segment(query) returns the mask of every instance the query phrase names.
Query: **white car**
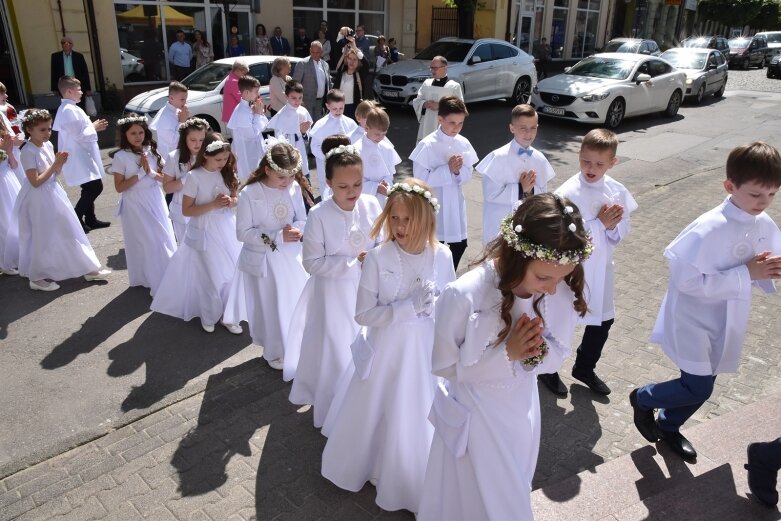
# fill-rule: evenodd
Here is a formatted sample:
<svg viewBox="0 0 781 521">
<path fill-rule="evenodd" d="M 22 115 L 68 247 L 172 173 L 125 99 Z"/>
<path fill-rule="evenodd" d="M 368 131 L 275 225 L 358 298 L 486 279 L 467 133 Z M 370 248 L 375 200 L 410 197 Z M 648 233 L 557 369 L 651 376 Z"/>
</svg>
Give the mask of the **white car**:
<svg viewBox="0 0 781 521">
<path fill-rule="evenodd" d="M 230 137 L 230 131 L 221 123 L 223 100 L 223 86 L 236 58 L 232 57 L 218 60 L 203 66 L 183 79 L 182 83 L 188 87 L 187 105 L 192 116 L 196 116 L 207 120 L 213 130 L 222 133 L 225 138 Z M 125 112 L 144 115 L 150 121 L 158 111 L 164 107 L 167 101 L 168 87 L 161 87 L 139 94 L 129 101 L 125 107 Z M 243 58 L 249 66 L 249 74 L 257 78 L 261 83 L 260 96 L 267 105 L 270 100 L 268 83 L 271 77 L 271 65 L 277 56 L 247 56 Z M 293 57 L 288 57 L 293 67 L 302 59 Z"/>
<path fill-rule="evenodd" d="M 134 82 L 145 81 L 145 69 L 143 60 L 132 54 L 124 48 L 120 48 L 120 59 L 123 72 L 123 77 L 126 82 Z"/>
<path fill-rule="evenodd" d="M 627 117 L 663 111 L 668 117 L 674 117 L 677 113 L 685 92 L 686 74 L 660 58 L 638 54 L 614 53 L 600 53 L 582 60 L 562 74 L 542 80 L 533 90 L 531 103 L 540 114 L 585 123 L 603 125 L 614 130 Z"/>
<path fill-rule="evenodd" d="M 700 104 L 706 95 L 713 94 L 716 98 L 724 95 L 728 78 L 728 64 L 722 53 L 716 49 L 686 48 L 673 48 L 664 52 L 660 57 L 680 70 L 684 71 L 687 75 L 685 96 L 693 99 L 695 103 Z"/>
<path fill-rule="evenodd" d="M 526 103 L 537 77 L 533 58 L 512 44 L 501 40 L 486 38 L 476 40 L 452 38 L 443 38 L 432 44 L 413 58 L 386 66 L 379 71 L 373 85 L 373 89 L 378 99 L 384 103 L 407 105 L 415 98 L 422 82 L 431 77 L 430 62 L 435 56 L 444 56 L 448 61 L 448 78 L 460 82 L 466 103 L 505 98 L 513 104 Z"/>
</svg>

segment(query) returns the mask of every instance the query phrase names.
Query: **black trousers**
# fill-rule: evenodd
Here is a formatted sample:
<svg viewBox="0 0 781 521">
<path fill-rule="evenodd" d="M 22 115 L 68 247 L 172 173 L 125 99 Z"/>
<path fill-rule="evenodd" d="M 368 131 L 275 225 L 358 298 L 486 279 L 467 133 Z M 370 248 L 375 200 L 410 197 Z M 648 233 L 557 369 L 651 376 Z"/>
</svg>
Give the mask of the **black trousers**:
<svg viewBox="0 0 781 521">
<path fill-rule="evenodd" d="M 592 325 L 586 326 L 581 343 L 577 350 L 577 354 L 574 371 L 584 374 L 589 374 L 594 371 L 596 365 L 601 356 L 602 350 L 608 338 L 609 331 L 614 322 L 614 318 L 601 323 L 599 326 Z"/>
<path fill-rule="evenodd" d="M 90 181 L 81 185 L 81 195 L 75 206 L 75 211 L 79 219 L 88 224 L 96 219 L 94 202 L 103 190 L 103 184 L 101 179 Z"/>
<path fill-rule="evenodd" d="M 454 269 L 458 270 L 458 265 L 460 260 L 464 253 L 467 248 L 467 239 L 459 242 L 447 243 L 451 251 L 452 257 L 453 257 Z"/>
</svg>

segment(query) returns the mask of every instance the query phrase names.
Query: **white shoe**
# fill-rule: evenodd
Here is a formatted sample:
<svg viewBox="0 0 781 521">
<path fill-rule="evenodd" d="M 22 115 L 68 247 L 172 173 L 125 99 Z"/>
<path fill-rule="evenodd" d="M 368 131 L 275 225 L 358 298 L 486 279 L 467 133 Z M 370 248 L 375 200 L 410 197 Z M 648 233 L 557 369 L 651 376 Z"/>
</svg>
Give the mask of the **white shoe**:
<svg viewBox="0 0 781 521">
<path fill-rule="evenodd" d="M 19 274 L 18 270 L 17 270 L 13 268 L 7 268 L 5 269 L 0 269 L 0 272 L 7 275 L 17 275 Z"/>
<path fill-rule="evenodd" d="M 275 358 L 277 359 L 269 360 L 267 361 L 268 365 L 273 369 L 278 370 L 282 370 L 284 366 L 284 362 L 282 358 Z"/>
<path fill-rule="evenodd" d="M 376 487 L 377 485 L 377 480 L 375 478 L 371 478 L 369 481 L 370 484 Z"/>
<path fill-rule="evenodd" d="M 98 280 L 104 280 L 108 278 L 112 271 L 108 269 L 103 268 L 99 270 L 94 274 L 88 274 L 84 275 L 84 279 L 88 282 Z"/>
<path fill-rule="evenodd" d="M 243 334 L 243 330 L 241 326 L 236 324 L 229 324 L 222 321 L 221 320 L 221 324 L 231 333 L 237 335 Z"/>
<path fill-rule="evenodd" d="M 202 329 L 208 333 L 212 333 L 215 331 L 215 327 L 212 323 L 211 325 L 204 323 L 201 319 L 201 323 Z"/>
<path fill-rule="evenodd" d="M 56 282 L 51 281 L 46 285 L 42 285 L 35 282 L 36 281 L 29 281 L 29 286 L 31 290 L 45 291 L 49 292 L 50 291 L 57 291 L 60 287 Z"/>
</svg>

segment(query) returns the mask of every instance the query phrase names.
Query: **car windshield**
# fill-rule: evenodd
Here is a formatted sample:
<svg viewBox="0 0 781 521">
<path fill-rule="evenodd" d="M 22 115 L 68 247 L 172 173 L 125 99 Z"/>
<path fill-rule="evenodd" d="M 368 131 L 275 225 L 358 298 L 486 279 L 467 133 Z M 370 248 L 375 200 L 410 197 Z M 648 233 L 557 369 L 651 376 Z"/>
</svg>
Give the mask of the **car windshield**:
<svg viewBox="0 0 781 521">
<path fill-rule="evenodd" d="M 590 77 L 610 79 L 625 79 L 629 77 L 634 65 L 634 61 L 609 58 L 599 57 L 590 57 L 581 61 L 571 68 L 566 74 Z"/>
<path fill-rule="evenodd" d="M 633 42 L 611 41 L 604 48 L 603 52 L 611 52 L 632 53 L 636 53 L 639 47 L 639 42 Z"/>
<path fill-rule="evenodd" d="M 704 38 L 699 38 L 697 39 L 687 40 L 683 42 L 683 48 L 707 48 L 710 42 L 710 39 Z"/>
<path fill-rule="evenodd" d="M 428 47 L 415 56 L 415 59 L 422 60 L 431 60 L 437 56 L 443 56 L 450 62 L 462 62 L 471 48 L 473 44 L 464 42 L 438 41 Z"/>
<path fill-rule="evenodd" d="M 677 68 L 686 69 L 694 69 L 699 70 L 704 67 L 707 54 L 685 52 L 667 51 L 661 55 L 661 58 L 666 60 Z"/>
<path fill-rule="evenodd" d="M 220 83 L 230 72 L 231 66 L 227 64 L 210 63 L 195 71 L 184 79 L 182 82 L 190 90 L 202 92 L 206 92 L 214 90 Z"/>
<path fill-rule="evenodd" d="M 745 38 L 737 38 L 728 40 L 728 44 L 731 49 L 737 49 L 746 48 L 750 45 L 750 40 Z"/>
</svg>

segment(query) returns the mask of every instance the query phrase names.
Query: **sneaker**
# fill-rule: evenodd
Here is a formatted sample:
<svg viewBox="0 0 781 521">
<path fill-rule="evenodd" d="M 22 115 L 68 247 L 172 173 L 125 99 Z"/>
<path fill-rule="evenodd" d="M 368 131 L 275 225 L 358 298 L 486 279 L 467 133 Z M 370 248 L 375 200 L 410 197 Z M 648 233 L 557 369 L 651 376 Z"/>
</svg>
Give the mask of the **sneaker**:
<svg viewBox="0 0 781 521">
<path fill-rule="evenodd" d="M 277 359 L 269 360 L 267 361 L 268 365 L 273 369 L 278 370 L 282 370 L 284 365 L 284 362 L 282 358 L 275 358 Z"/>
<path fill-rule="evenodd" d="M 207 324 L 202 321 L 204 320 L 201 320 L 201 326 L 204 331 L 208 333 L 213 333 L 215 330 L 215 326 L 212 324 Z"/>
<path fill-rule="evenodd" d="M 221 324 L 231 333 L 237 335 L 243 334 L 243 330 L 241 326 L 236 324 L 229 324 L 221 321 Z"/>
<path fill-rule="evenodd" d="M 103 280 L 107 279 L 112 272 L 111 270 L 102 268 L 94 274 L 88 274 L 84 275 L 84 279 L 88 282 L 98 280 Z"/>
<path fill-rule="evenodd" d="M 18 275 L 19 273 L 17 269 L 11 268 L 7 268 L 3 269 L 0 269 L 0 272 L 7 275 Z"/>
<path fill-rule="evenodd" d="M 29 282 L 29 286 L 31 290 L 44 291 L 49 292 L 58 290 L 60 287 L 56 282 L 50 281 L 46 284 L 39 283 L 31 280 Z M 46 282 L 45 280 L 41 282 Z"/>
</svg>

